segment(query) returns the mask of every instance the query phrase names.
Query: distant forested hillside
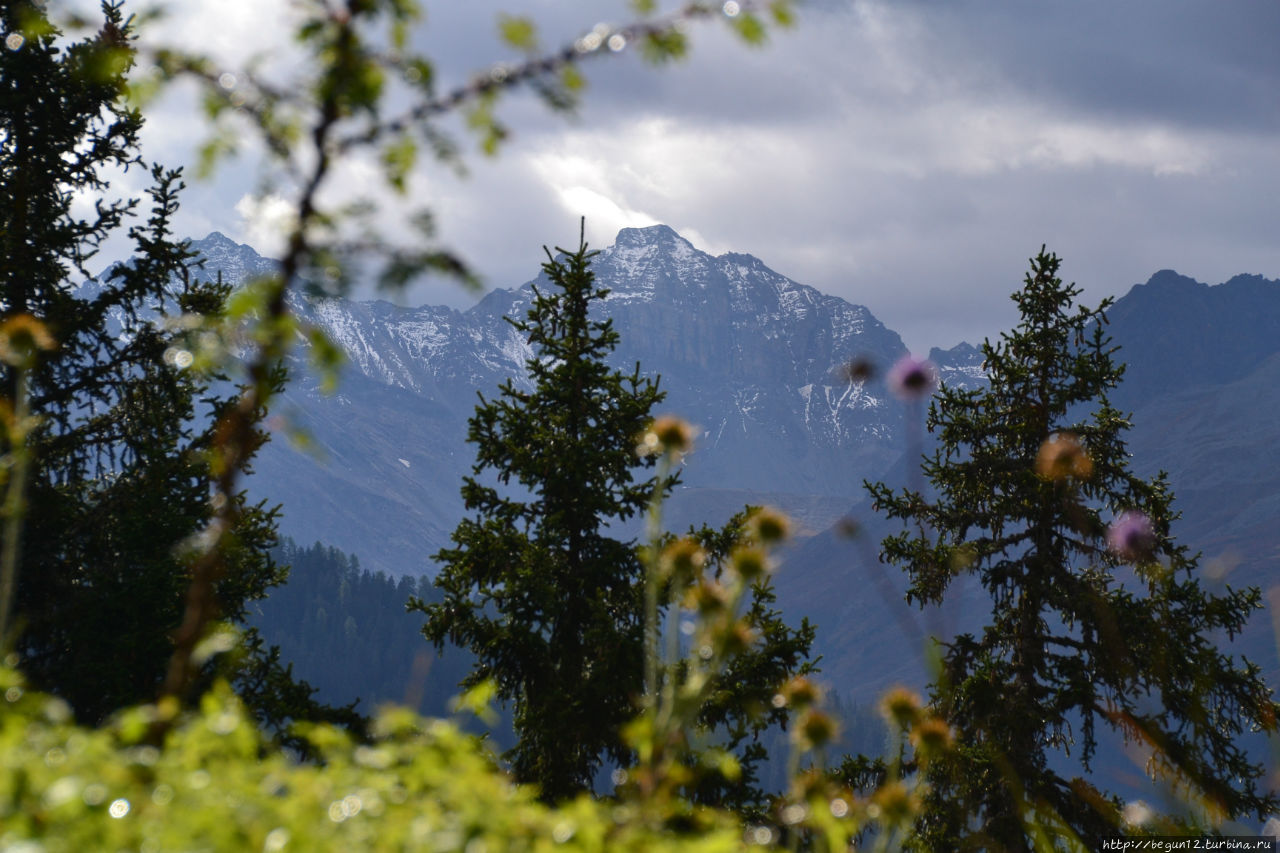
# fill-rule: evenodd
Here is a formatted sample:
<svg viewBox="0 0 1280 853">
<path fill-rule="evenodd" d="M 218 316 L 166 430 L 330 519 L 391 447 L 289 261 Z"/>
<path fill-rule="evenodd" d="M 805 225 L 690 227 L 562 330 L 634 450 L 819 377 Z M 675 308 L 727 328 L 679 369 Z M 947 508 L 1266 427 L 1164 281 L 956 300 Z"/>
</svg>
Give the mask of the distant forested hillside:
<svg viewBox="0 0 1280 853">
<path fill-rule="evenodd" d="M 462 650 L 448 648 L 442 657 L 422 636 L 420 616 L 405 612 L 405 602 L 412 594 L 429 601 L 440 601 L 440 594 L 428 578 L 394 577 L 362 569 L 357 557 L 319 543 L 304 547 L 286 538 L 275 555 L 278 561 L 291 567 L 288 581 L 255 606 L 248 623 L 259 630 L 268 646 L 280 646 L 282 662 L 294 664 L 294 674 L 318 689 L 317 699 L 340 706 L 359 698 L 359 710 L 367 714 L 383 703 L 408 704 L 431 716 L 449 715 L 449 700 L 458 693 L 458 683 L 469 669 L 470 657 Z M 873 709 L 833 693 L 826 703 L 841 722 L 840 733 L 831 746 L 827 759 L 837 762 L 842 754 L 882 754 L 888 732 Z M 784 790 L 786 783 L 786 760 L 790 747 L 786 733 L 773 729 L 762 739 L 769 757 L 761 767 L 761 781 L 767 790 Z M 494 727 L 493 738 L 499 748 L 511 745 L 509 721 L 504 713 L 502 723 Z"/>
<path fill-rule="evenodd" d="M 438 655 L 420 633 L 421 618 L 405 612 L 405 601 L 412 595 L 431 601 L 440 597 L 428 579 L 398 578 L 361 569 L 358 558 L 319 543 L 303 547 L 286 538 L 275 555 L 279 563 L 291 566 L 288 581 L 251 609 L 248 623 L 259 630 L 267 644 L 280 646 L 282 660 L 294 664 L 294 673 L 316 687 L 321 700 L 342 705 L 359 698 L 361 711 L 367 713 L 386 702 L 404 703 L 431 715 L 447 715 L 449 699 L 458 692 L 457 684 L 467 670 L 467 658 L 459 651 Z"/>
</svg>

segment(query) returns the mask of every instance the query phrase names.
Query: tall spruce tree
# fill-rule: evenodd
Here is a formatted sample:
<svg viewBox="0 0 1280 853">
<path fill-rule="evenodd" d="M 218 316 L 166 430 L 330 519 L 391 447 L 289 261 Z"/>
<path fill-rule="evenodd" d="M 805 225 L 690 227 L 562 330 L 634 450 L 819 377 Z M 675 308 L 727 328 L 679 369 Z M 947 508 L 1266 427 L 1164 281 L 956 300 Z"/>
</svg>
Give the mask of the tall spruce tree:
<svg viewBox="0 0 1280 853">
<path fill-rule="evenodd" d="M 150 217 L 127 229 L 136 251 L 128 263 L 116 266 L 91 287 L 77 288 L 99 246 L 136 214 L 139 200 L 110 198 L 112 171 L 148 170 L 137 149 L 142 117 L 124 103 L 125 76 L 133 62 L 132 35 L 118 2 L 103 3 L 103 26 L 94 37 L 68 43 L 49 23 L 40 4 L 17 2 L 0 5 L 0 21 L 8 45 L 0 51 L 0 320 L 45 328 L 53 343 L 20 372 L 11 365 L 0 366 L 0 396 L 12 402 L 22 393 L 37 424 L 23 441 L 31 462 L 16 558 L 17 582 L 10 638 L 32 682 L 67 699 L 81 719 L 95 722 L 121 706 L 154 700 L 173 646 L 172 633 L 181 620 L 189 575 L 183 546 L 201 533 L 212 514 L 208 451 L 216 418 L 233 401 L 211 393 L 211 379 L 185 369 L 190 356 L 166 318 L 220 313 L 229 288 L 191 275 L 192 253 L 170 234 L 181 182 L 180 173 L 151 167 Z M 220 613 L 229 620 L 243 620 L 245 604 L 282 580 L 287 569 L 273 562 L 268 550 L 275 542 L 275 511 L 239 496 L 240 521 L 228 551 L 230 570 L 219 582 Z M 355 724 L 356 715 L 325 710 L 310 702 L 310 687 L 294 684 L 273 654 L 252 636 L 235 678 L 264 723 L 281 730 L 291 717 L 322 716 Z M 75 205 L 79 196 L 98 197 L 87 211 Z"/>
<path fill-rule="evenodd" d="M 983 345 L 989 387 L 966 391 L 943 388 L 929 408 L 928 429 L 937 435 L 938 447 L 922 464 L 932 492 L 892 491 L 883 484 L 867 485 L 878 509 L 907 523 L 903 532 L 883 541 L 883 557 L 909 574 L 908 599 L 923 605 L 944 603 L 957 577 L 974 575 L 990 597 L 991 612 L 981 632 L 961 634 L 944 645 L 943 666 L 931 699 L 954 728 L 958 749 L 926 770 L 931 788 L 916 839 L 924 849 L 1031 850 L 1035 823 L 1054 833 L 1070 831 L 1095 850 L 1101 838 L 1125 830 L 1116 800 L 1086 781 L 1101 729 L 1151 750 L 1151 773 L 1172 783 L 1206 814 L 1241 818 L 1275 810 L 1277 803 L 1236 738 L 1250 729 L 1275 730 L 1277 706 L 1255 665 L 1220 652 L 1216 638 L 1236 636 L 1260 602 L 1257 589 L 1211 594 L 1199 584 L 1196 557 L 1172 540 L 1171 526 L 1177 517 L 1164 474 L 1147 481 L 1130 473 L 1124 434 L 1130 423 L 1107 399 L 1123 375 L 1104 327 L 1107 301 L 1092 310 L 1074 305 L 1080 290 L 1058 278 L 1059 258 L 1041 250 L 1015 299 L 1023 319 L 1013 331 Z"/>
<path fill-rule="evenodd" d="M 492 678 L 501 698 L 511 702 L 518 743 L 507 753 L 518 780 L 539 784 L 544 799 L 558 801 L 588 788 L 603 759 L 626 765 L 632 757 L 619 729 L 637 713 L 644 688 L 644 568 L 636 542 L 611 537 L 610 527 L 631 518 L 675 487 L 676 476 L 636 478 L 654 459 L 637 457 L 637 441 L 663 395 L 655 381 L 614 370 L 604 361 L 620 340 L 610 320 L 593 319 L 591 308 L 608 293 L 595 282 L 585 241 L 573 252 L 549 257 L 543 268 L 554 290 L 537 289 L 526 320 L 511 323 L 527 335 L 535 355 L 528 360 L 529 391 L 508 380 L 494 401 L 481 396 L 468 433 L 478 458 L 461 491 L 471 516 L 460 523 L 452 537 L 455 546 L 435 555 L 443 567 L 436 581 L 444 600 L 431 604 L 412 598 L 409 607 L 426 613 L 425 636 L 440 648 L 447 641 L 469 649 L 477 662 L 462 684 L 471 686 Z M 794 630 L 783 622 L 766 576 L 754 585 L 746 618 L 757 640 L 733 659 L 697 722 L 738 753 L 744 770 L 737 779 L 697 777 L 689 792 L 694 799 L 746 810 L 763 808 L 766 799 L 757 782 L 755 765 L 764 758 L 763 736 L 770 725 L 785 724 L 789 712 L 770 703 L 782 683 L 808 669 L 813 630 L 806 621 Z M 706 548 L 708 566 L 719 566 L 745 535 L 746 514 L 739 514 L 723 529 L 690 532 Z"/>
<path fill-rule="evenodd" d="M 646 507 L 655 490 L 668 493 L 675 480 L 635 479 L 636 468 L 653 464 L 636 458 L 636 441 L 663 395 L 654 381 L 610 368 L 605 361 L 619 340 L 610 320 L 592 319 L 589 308 L 608 292 L 596 285 L 585 241 L 575 251 L 549 257 L 543 268 L 554 290 L 536 289 L 527 319 L 511 323 L 526 335 L 536 355 L 528 360 L 530 391 L 508 379 L 494 401 L 482 396 L 469 425 L 469 441 L 476 445 L 477 460 L 461 491 L 466 507 L 475 515 L 460 522 L 452 537 L 455 546 L 434 556 L 444 566 L 436 582 L 444 594 L 443 602 L 428 604 L 413 598 L 411 607 L 427 613 L 424 634 L 440 648 L 447 640 L 472 651 L 478 661 L 464 684 L 495 680 L 500 698 L 511 702 L 518 743 L 508 754 L 518 780 L 538 783 L 546 799 L 562 799 L 588 786 L 604 755 L 623 763 L 629 754 L 618 733 L 643 688 L 643 570 L 635 543 L 610 537 L 606 526 L 632 518 Z M 503 495 L 493 480 L 519 494 Z"/>
</svg>

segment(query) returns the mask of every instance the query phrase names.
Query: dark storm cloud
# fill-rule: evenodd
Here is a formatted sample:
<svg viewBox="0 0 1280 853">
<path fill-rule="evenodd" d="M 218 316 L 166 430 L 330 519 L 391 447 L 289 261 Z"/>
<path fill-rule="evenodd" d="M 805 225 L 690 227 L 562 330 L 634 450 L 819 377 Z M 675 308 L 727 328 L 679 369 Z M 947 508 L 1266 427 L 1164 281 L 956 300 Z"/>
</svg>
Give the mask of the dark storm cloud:
<svg viewBox="0 0 1280 853">
<path fill-rule="evenodd" d="M 424 168 L 418 190 L 437 212 L 443 240 L 469 257 L 491 286 L 514 286 L 535 274 L 542 244 L 572 240 L 582 213 L 594 244 L 606 245 L 620 226 L 665 221 L 708 250 L 751 252 L 787 276 L 867 306 L 917 350 L 995 334 L 1015 317 L 1007 295 L 1020 282 L 1025 260 L 1044 243 L 1064 256 L 1066 273 L 1084 286 L 1089 300 L 1124 290 L 1165 266 L 1214 283 L 1241 271 L 1280 276 L 1280 252 L 1271 233 L 1280 210 L 1280 50 L 1280 2 L 1159 0 L 992 3 L 975 0 L 868 2 L 809 0 L 795 30 L 774 35 L 765 49 L 746 48 L 714 20 L 691 27 L 692 56 L 674 67 L 649 68 L 630 52 L 585 63 L 590 87 L 576 116 L 552 115 L 527 94 L 506 97 L 499 110 L 515 134 L 497 161 L 468 154 L 469 177 L 461 181 L 443 169 Z M 627 3 L 578 0 L 427 2 L 428 20 L 415 39 L 433 58 L 443 87 L 461 82 L 493 61 L 517 58 L 494 34 L 500 9 L 534 17 L 546 47 L 565 45 L 599 21 L 626 21 Z M 416 301 L 467 303 L 452 284 L 426 283 L 410 293 Z M 231 221 L 240 188 L 223 200 Z"/>
<path fill-rule="evenodd" d="M 634 109 L 695 110 L 701 118 L 723 112 L 743 119 L 742 103 L 767 102 L 785 111 L 818 113 L 831 108 L 840 91 L 892 95 L 882 90 L 866 91 L 868 82 L 857 74 L 860 45 L 856 31 L 866 9 L 880 7 L 885 14 L 909 21 L 917 66 L 943 81 L 950 73 L 1012 88 L 1053 106 L 1132 120 L 1149 119 L 1227 129 L 1274 131 L 1280 124 L 1280 3 L 1268 0 L 1230 2 L 1171 0 L 992 3 L 981 0 L 906 0 L 896 3 L 810 2 L 802 5 L 799 32 L 778 34 L 771 49 L 745 52 L 710 26 L 693 27 L 690 38 L 711 57 L 694 55 L 693 63 L 703 70 L 719 65 L 722 72 L 691 86 L 681 73 L 644 73 L 636 60 L 590 63 L 595 117 Z M 424 32 L 443 77 L 456 82 L 481 64 L 512 54 L 495 36 L 498 11 L 516 5 L 496 0 L 439 6 Z M 625 3 L 544 2 L 527 4 L 519 10 L 537 21 L 547 47 L 566 44 L 599 20 L 618 22 L 628 19 Z M 804 62 L 770 60 L 770 53 L 826 27 L 849 31 L 848 56 L 809 53 Z"/>
<path fill-rule="evenodd" d="M 1126 119 L 1156 119 L 1177 124 L 1273 132 L 1280 124 L 1280 52 L 1275 47 L 1280 28 L 1280 5 L 1270 0 L 1244 0 L 1230 3 L 1153 0 L 1120 3 L 1084 0 L 1068 3 L 1025 3 L 1015 8 L 970 0 L 958 3 L 916 3 L 920 16 L 930 18 L 930 27 L 944 37 L 938 44 L 953 57 L 983 56 L 1008 80 L 1029 94 L 1072 109 L 1103 113 Z"/>
</svg>

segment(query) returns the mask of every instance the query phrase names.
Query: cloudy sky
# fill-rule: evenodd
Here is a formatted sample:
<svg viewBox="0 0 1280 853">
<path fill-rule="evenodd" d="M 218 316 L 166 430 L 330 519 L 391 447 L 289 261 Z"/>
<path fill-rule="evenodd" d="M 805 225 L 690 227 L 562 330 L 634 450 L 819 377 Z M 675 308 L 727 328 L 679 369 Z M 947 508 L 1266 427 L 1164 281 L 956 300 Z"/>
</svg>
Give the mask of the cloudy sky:
<svg viewBox="0 0 1280 853">
<path fill-rule="evenodd" d="M 916 351 L 996 334 L 1016 319 L 1008 296 L 1042 242 L 1065 258 L 1064 275 L 1084 286 L 1088 300 L 1121 293 L 1165 267 L 1213 284 L 1245 271 L 1280 278 L 1280 4 L 1272 0 L 1037 0 L 1013 4 L 970 0 L 809 0 L 793 30 L 775 33 L 764 49 L 747 48 L 714 22 L 692 28 L 692 57 L 677 66 L 653 69 L 626 51 L 588 64 L 589 92 L 575 117 L 552 115 L 528 97 L 509 97 L 499 111 L 516 134 L 495 160 L 468 152 L 466 177 L 426 164 L 413 181 L 415 195 L 434 206 L 443 240 L 465 256 L 491 287 L 511 287 L 533 277 L 544 243 L 570 243 L 584 214 L 591 243 L 605 247 L 622 227 L 666 222 L 707 252 L 748 251 L 788 277 L 868 307 Z M 427 20 L 413 38 L 433 56 L 443 80 L 462 81 L 492 61 L 513 58 L 494 35 L 499 11 L 530 15 L 549 47 L 570 42 L 599 21 L 626 21 L 622 0 L 425 0 Z M 250 54 L 285 44 L 288 12 L 266 0 L 177 1 L 166 34 L 198 43 L 234 70 Z M 195 237 L 215 229 L 270 250 L 272 206 L 251 203 L 258 175 L 248 163 L 224 169 L 188 194 L 181 225 Z M 174 164 L 192 161 L 199 131 L 177 91 L 152 113 L 147 156 Z M 472 299 L 450 283 L 425 282 L 403 300 L 466 306 Z"/>
</svg>

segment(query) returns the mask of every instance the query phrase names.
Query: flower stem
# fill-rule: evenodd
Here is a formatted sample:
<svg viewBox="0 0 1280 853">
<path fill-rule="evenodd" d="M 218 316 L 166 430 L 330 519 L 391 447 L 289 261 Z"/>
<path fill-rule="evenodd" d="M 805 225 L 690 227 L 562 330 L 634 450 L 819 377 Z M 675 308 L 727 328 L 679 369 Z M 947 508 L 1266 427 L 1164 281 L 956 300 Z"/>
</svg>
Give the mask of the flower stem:
<svg viewBox="0 0 1280 853">
<path fill-rule="evenodd" d="M 26 482 L 29 475 L 30 455 L 26 440 L 29 416 L 26 370 L 19 365 L 16 369 L 16 399 L 13 425 L 10 430 L 11 448 L 14 464 L 3 508 L 4 520 L 4 546 L 0 561 L 0 648 L 10 648 L 10 620 L 18 570 L 22 524 L 26 509 Z"/>
</svg>

